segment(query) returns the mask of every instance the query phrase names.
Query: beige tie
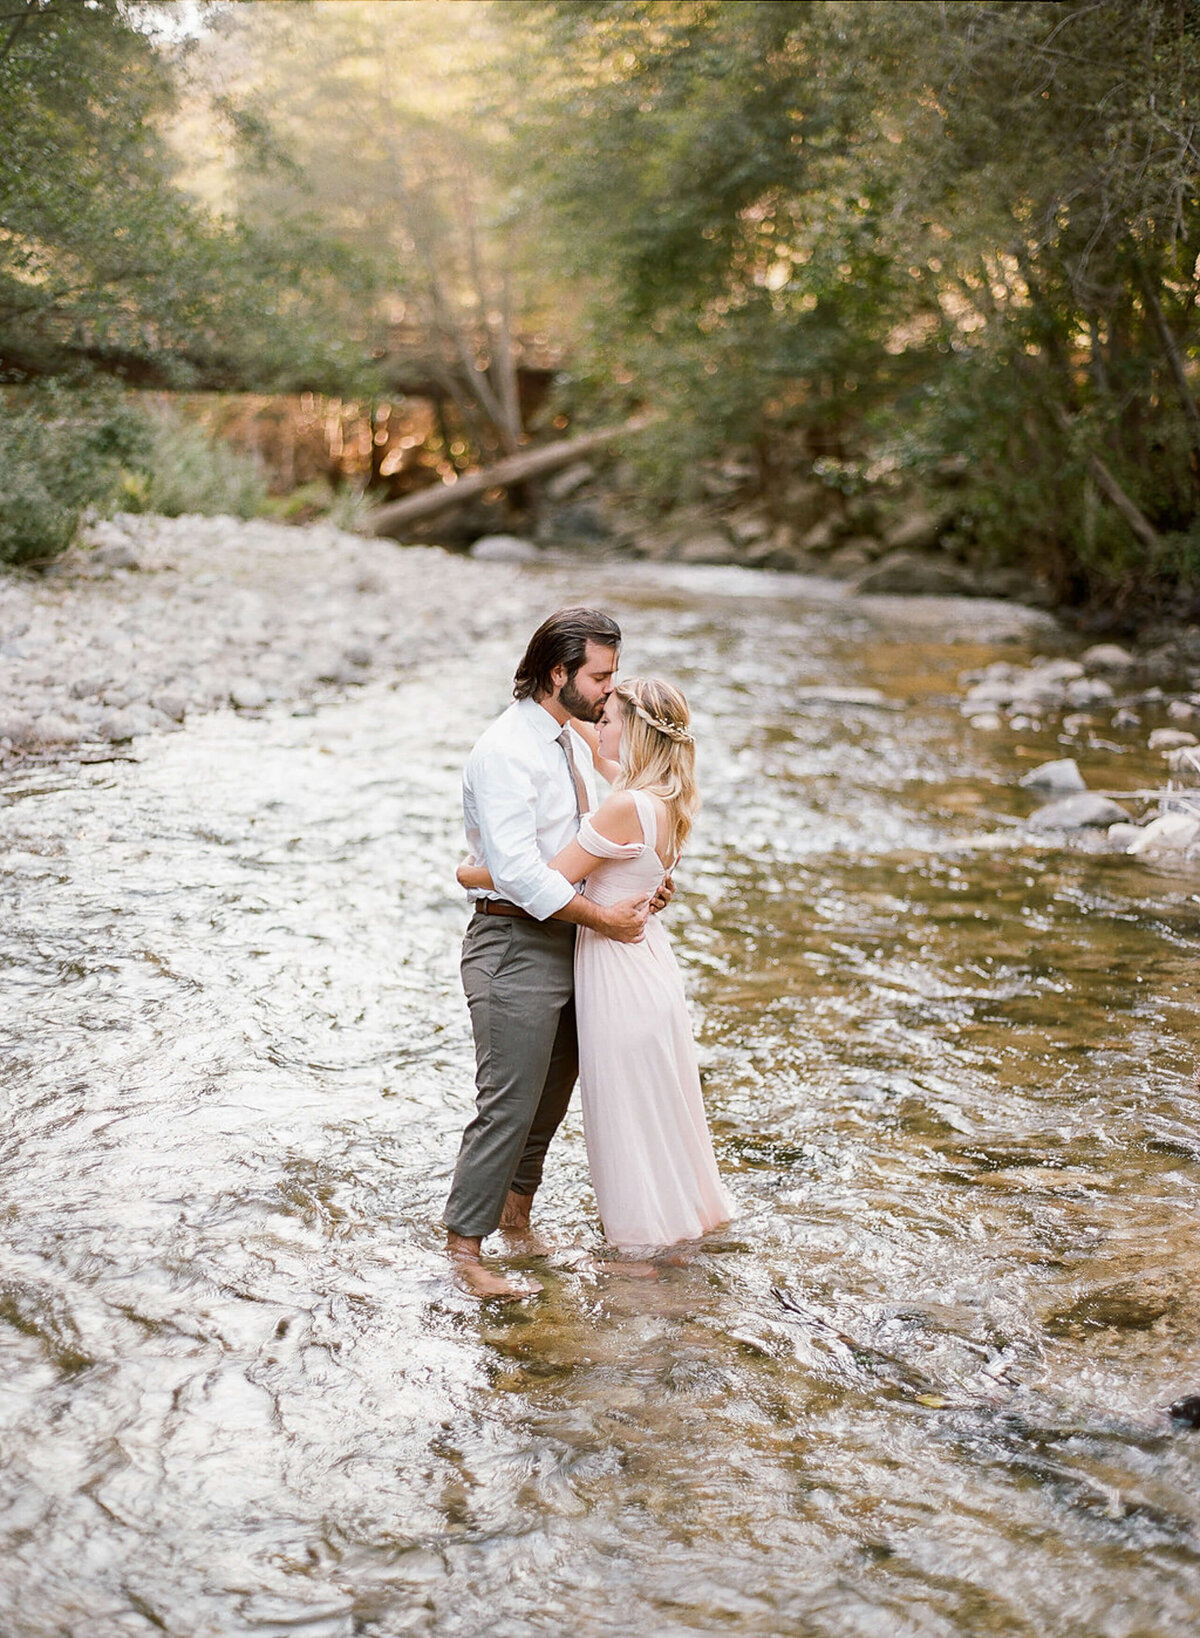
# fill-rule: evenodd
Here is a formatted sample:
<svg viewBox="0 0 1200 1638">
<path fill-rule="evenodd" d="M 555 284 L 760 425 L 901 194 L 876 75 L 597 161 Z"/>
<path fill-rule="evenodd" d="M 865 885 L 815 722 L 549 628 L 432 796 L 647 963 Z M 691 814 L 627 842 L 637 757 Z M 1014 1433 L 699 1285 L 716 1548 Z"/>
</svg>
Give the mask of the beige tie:
<svg viewBox="0 0 1200 1638">
<path fill-rule="evenodd" d="M 590 806 L 587 790 L 574 758 L 570 740 L 570 729 L 565 727 L 556 738 L 564 753 L 574 786 L 577 814 L 577 819 L 581 819 L 589 810 Z"/>
</svg>

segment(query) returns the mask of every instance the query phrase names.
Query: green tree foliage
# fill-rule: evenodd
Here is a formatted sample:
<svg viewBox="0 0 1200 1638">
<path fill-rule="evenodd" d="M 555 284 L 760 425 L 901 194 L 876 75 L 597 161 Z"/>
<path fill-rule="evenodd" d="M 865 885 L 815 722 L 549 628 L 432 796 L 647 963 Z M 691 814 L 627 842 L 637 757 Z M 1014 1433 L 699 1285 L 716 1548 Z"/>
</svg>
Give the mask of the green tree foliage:
<svg viewBox="0 0 1200 1638">
<path fill-rule="evenodd" d="M 681 464 L 730 440 L 758 447 L 766 477 L 801 433 L 809 455 L 930 475 L 952 455 L 965 473 L 955 520 L 961 545 L 1000 560 L 1024 557 L 1051 571 L 1064 595 L 1120 597 L 1200 577 L 1200 421 L 1195 404 L 1200 56 L 1198 0 L 944 0 L 636 0 L 584 5 L 567 1 L 505 8 L 531 70 L 527 152 L 546 156 L 538 183 L 562 224 L 563 254 L 600 283 L 594 317 L 596 366 L 662 408 Z"/>
<path fill-rule="evenodd" d="M 177 93 L 171 51 L 157 47 L 150 30 L 154 12 L 111 0 L 10 0 L 0 32 L 0 380 L 77 375 L 95 371 L 158 384 L 346 386 L 363 370 L 353 344 L 364 325 L 350 323 L 357 262 L 324 235 L 281 232 L 269 221 L 255 228 L 211 217 L 176 185 L 176 163 L 162 132 Z"/>
<path fill-rule="evenodd" d="M 234 99 L 288 156 L 287 170 L 239 167 L 238 208 L 252 222 L 311 213 L 374 267 L 390 323 L 389 383 L 393 389 L 432 389 L 450 408 L 455 430 L 445 440 L 463 458 L 513 453 L 523 439 L 524 420 L 516 373 L 525 336 L 545 319 L 546 271 L 533 252 L 519 178 L 505 175 L 501 164 L 511 109 L 505 106 L 506 84 L 495 73 L 501 21 L 486 4 L 453 5 L 411 0 L 403 6 L 320 1 L 307 5 L 243 4 L 221 13 L 201 51 L 211 84 L 232 87 Z"/>
</svg>

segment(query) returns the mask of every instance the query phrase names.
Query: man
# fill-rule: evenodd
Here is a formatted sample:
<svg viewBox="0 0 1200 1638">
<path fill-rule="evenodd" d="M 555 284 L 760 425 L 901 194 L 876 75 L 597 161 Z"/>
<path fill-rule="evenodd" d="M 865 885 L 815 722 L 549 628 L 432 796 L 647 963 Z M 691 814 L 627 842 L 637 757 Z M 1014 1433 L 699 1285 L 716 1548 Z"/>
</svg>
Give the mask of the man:
<svg viewBox="0 0 1200 1638">
<path fill-rule="evenodd" d="M 464 942 L 461 968 L 476 1048 L 476 1112 L 464 1133 L 445 1214 L 448 1250 L 466 1287 L 480 1296 L 514 1297 L 540 1288 L 534 1283 L 521 1288 L 481 1262 L 481 1241 L 497 1227 L 525 1231 L 550 1140 L 564 1117 L 577 1073 L 573 980 L 575 927 L 582 924 L 623 942 L 641 939 L 649 909 L 647 897 L 603 907 L 588 900 L 547 864 L 576 834 L 581 815 L 596 806 L 592 755 L 584 739 L 568 726 L 570 719 L 598 722 L 615 682 L 621 633 L 616 621 L 597 611 L 571 607 L 552 616 L 534 633 L 514 677 L 514 703 L 480 736 L 463 771 L 463 802 L 468 848 L 490 870 L 495 890 L 476 895 Z"/>
</svg>

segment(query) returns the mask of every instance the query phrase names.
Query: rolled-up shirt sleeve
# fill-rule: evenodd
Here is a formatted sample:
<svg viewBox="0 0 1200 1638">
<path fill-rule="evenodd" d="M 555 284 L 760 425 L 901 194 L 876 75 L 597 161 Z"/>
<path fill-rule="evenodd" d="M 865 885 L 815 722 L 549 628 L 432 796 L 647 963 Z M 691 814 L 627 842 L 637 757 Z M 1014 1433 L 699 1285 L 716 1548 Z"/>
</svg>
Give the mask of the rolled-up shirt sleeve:
<svg viewBox="0 0 1200 1638">
<path fill-rule="evenodd" d="M 533 773 L 497 758 L 483 756 L 474 761 L 471 772 L 476 815 L 485 860 L 498 894 L 544 921 L 570 902 L 576 889 L 542 860 L 537 841 L 537 793 Z"/>
</svg>

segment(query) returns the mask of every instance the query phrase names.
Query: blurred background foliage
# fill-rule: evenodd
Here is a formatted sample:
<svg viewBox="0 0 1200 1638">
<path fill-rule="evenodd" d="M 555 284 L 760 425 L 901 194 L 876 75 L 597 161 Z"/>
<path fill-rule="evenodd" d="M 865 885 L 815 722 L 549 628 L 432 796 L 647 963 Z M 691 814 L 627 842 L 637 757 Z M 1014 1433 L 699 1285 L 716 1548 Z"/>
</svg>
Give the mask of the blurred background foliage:
<svg viewBox="0 0 1200 1638">
<path fill-rule="evenodd" d="M 798 481 L 924 499 L 946 518 L 945 545 L 969 560 L 1036 570 L 1065 603 L 1191 607 L 1200 583 L 1200 416 L 1196 401 L 1200 0 L 544 0 L 145 5 L 106 0 L 12 0 L 0 32 L 0 380 L 10 384 L 4 438 L 28 442 L 33 384 L 89 394 L 98 377 L 138 387 L 321 394 L 365 405 L 365 466 L 356 476 L 390 492 L 513 453 L 531 439 L 648 410 L 654 422 L 635 447 L 646 495 L 664 507 L 687 500 L 698 463 L 731 455 L 747 464 L 764 507 L 783 521 Z M 416 446 L 386 431 L 415 400 L 431 407 Z"/>
</svg>

